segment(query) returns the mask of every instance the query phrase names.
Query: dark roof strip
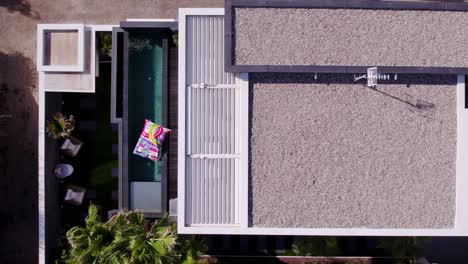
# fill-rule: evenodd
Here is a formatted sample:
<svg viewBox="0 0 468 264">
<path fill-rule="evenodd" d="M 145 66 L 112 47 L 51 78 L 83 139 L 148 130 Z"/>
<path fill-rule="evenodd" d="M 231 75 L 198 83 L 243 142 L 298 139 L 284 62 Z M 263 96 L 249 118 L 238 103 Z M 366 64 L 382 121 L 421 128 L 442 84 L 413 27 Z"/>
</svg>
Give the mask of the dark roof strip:
<svg viewBox="0 0 468 264">
<path fill-rule="evenodd" d="M 177 28 L 177 22 L 173 21 L 121 21 L 120 23 L 120 27 L 124 29 L 137 28 Z"/>
<path fill-rule="evenodd" d="M 320 73 L 366 73 L 368 68 L 376 66 L 318 66 L 312 65 L 308 66 L 290 65 L 226 65 L 226 71 L 231 72 L 290 72 L 305 73 L 309 72 Z M 397 66 L 377 66 L 380 73 L 398 73 L 419 74 L 423 73 L 436 74 L 468 74 L 468 68 L 460 67 L 419 67 Z"/>
</svg>

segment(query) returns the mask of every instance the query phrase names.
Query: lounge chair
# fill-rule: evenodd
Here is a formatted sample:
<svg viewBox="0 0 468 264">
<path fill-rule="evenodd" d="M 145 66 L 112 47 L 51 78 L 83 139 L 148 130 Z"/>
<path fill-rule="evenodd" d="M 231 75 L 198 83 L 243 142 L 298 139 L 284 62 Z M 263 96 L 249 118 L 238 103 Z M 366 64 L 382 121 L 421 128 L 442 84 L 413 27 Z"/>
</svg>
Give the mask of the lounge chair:
<svg viewBox="0 0 468 264">
<path fill-rule="evenodd" d="M 68 186 L 66 192 L 64 200 L 64 202 L 75 205 L 80 205 L 83 203 L 86 193 L 86 189 L 81 187 L 75 186 Z"/>
<path fill-rule="evenodd" d="M 71 157 L 73 157 L 77 155 L 83 144 L 81 141 L 73 137 L 68 137 L 70 138 L 66 138 L 60 148 L 63 153 Z"/>
</svg>

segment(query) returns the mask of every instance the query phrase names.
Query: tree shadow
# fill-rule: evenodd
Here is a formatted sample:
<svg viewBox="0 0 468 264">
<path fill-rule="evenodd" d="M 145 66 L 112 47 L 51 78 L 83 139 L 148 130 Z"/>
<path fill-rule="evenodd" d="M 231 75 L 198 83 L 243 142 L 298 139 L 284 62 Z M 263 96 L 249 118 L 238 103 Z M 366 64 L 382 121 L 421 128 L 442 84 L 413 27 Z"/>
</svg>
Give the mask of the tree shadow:
<svg viewBox="0 0 468 264">
<path fill-rule="evenodd" d="M 37 146 L 38 132 L 38 106 L 33 96 L 37 91 L 37 75 L 34 62 L 20 53 L 5 53 L 0 50 L 0 179 L 0 200 L 4 203 L 0 208 L 0 241 L 4 242 L 0 248 L 0 263 L 32 263 L 37 262 L 38 243 L 37 239 L 38 229 L 38 180 L 37 176 L 38 164 Z"/>
<path fill-rule="evenodd" d="M 40 16 L 39 12 L 36 11 L 31 8 L 31 4 L 26 0 L 1 0 L 0 3 L 0 7 L 4 7 L 5 8 L 10 12 L 18 12 L 23 15 L 30 18 L 37 20 L 39 20 Z"/>
</svg>

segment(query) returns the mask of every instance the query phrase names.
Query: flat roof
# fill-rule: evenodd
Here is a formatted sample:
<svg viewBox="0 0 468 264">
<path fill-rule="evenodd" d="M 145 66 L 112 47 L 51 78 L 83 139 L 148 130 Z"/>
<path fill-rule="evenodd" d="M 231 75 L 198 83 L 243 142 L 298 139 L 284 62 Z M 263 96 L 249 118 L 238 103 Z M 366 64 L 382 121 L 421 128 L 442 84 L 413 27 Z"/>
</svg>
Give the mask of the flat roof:
<svg viewBox="0 0 468 264">
<path fill-rule="evenodd" d="M 249 3 L 245 1 L 228 0 L 226 4 L 228 9 L 226 52 L 230 57 L 227 62 L 230 70 L 240 72 L 295 72 L 299 71 L 316 72 L 364 72 L 366 67 L 379 66 L 386 72 L 411 73 L 468 73 L 468 52 L 463 46 L 468 40 L 468 20 L 467 5 L 460 5 L 456 12 L 446 7 L 437 8 L 427 3 L 380 2 L 376 4 L 371 1 L 349 1 L 357 5 L 343 5 L 343 1 L 328 1 L 322 4 L 302 1 L 295 2 L 265 1 Z"/>
<path fill-rule="evenodd" d="M 316 80 L 312 74 L 296 74 L 256 73 L 250 75 L 251 132 L 250 141 L 251 156 L 250 169 L 251 224 L 256 227 L 358 228 L 453 228 L 455 217 L 456 158 L 457 117 L 456 112 L 456 75 L 433 76 L 399 75 L 397 81 L 380 83 L 376 89 L 368 88 L 364 82 L 353 82 L 352 74 L 320 74 Z"/>
</svg>

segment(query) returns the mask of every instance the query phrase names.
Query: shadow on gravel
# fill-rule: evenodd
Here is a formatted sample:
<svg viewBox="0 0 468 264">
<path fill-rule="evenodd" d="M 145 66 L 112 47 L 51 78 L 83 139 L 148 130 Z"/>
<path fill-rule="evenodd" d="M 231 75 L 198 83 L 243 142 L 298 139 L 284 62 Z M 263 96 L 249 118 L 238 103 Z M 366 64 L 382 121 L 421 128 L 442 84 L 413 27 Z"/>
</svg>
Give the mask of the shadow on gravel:
<svg viewBox="0 0 468 264">
<path fill-rule="evenodd" d="M 35 66 L 32 60 L 19 53 L 5 53 L 0 50 L 0 192 L 0 200 L 2 204 L 0 210 L 0 263 L 37 263 L 38 246 L 37 209 L 38 192 L 37 177 L 37 148 L 38 106 L 33 96 L 37 91 L 37 78 Z"/>
<path fill-rule="evenodd" d="M 0 7 L 4 7 L 5 8 L 10 12 L 18 12 L 23 15 L 30 18 L 37 20 L 39 20 L 40 16 L 39 12 L 32 10 L 31 5 L 28 1 L 24 0 L 1 0 L 0 3 Z"/>
</svg>

